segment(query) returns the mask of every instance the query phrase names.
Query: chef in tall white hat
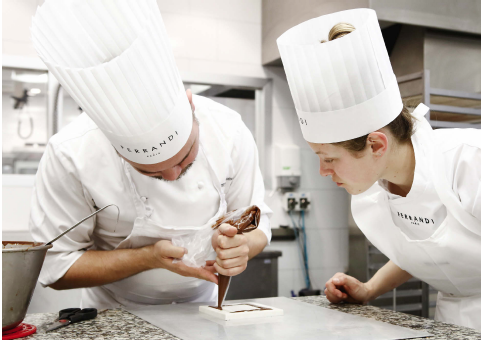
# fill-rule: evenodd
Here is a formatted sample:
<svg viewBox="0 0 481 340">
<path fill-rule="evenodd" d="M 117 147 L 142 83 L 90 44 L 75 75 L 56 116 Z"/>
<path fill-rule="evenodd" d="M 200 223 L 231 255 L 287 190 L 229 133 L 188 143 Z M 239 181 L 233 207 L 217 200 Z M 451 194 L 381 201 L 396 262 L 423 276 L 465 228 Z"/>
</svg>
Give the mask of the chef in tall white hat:
<svg viewBox="0 0 481 340">
<path fill-rule="evenodd" d="M 412 114 L 403 106 L 395 75 L 392 70 L 375 11 L 368 9 L 355 9 L 322 16 L 303 23 L 285 32 L 277 41 L 304 138 L 320 159 L 320 175 L 331 176 L 333 181 L 352 195 L 352 212 L 356 223 L 370 241 L 391 260 L 368 282 L 362 283 L 348 275 L 337 273 L 326 284 L 326 296 L 332 302 L 367 302 L 405 282 L 413 276 L 425 281 L 439 291 L 435 319 L 481 330 L 481 131 L 474 129 L 446 129 L 433 131 L 425 117 L 430 109 L 421 103 Z"/>
<path fill-rule="evenodd" d="M 107 208 L 57 241 L 47 255 L 39 280 L 43 285 L 58 289 L 82 288 L 82 306 L 112 308 L 120 305 L 131 306 L 213 300 L 217 294 L 217 272 L 229 276 L 237 275 L 245 269 L 248 260 L 260 252 L 270 240 L 269 209 L 265 204 L 263 181 L 258 165 L 258 153 L 253 137 L 237 113 L 206 98 L 186 93 L 177 69 L 163 22 L 155 0 L 47 0 L 37 11 L 32 24 L 32 35 L 35 48 L 52 73 L 85 112 L 51 139 L 38 169 L 31 207 L 30 231 L 36 240 L 49 240 L 98 208 L 110 204 L 118 205 L 121 217 L 117 224 L 117 210 Z M 185 249 L 171 244 L 172 237 L 193 233 L 206 226 L 210 226 L 227 211 L 256 204 L 262 212 L 258 229 L 246 235 L 236 235 L 237 229 L 225 225 L 211 238 L 217 257 L 202 268 L 193 268 L 172 260 L 183 257 Z"/>
</svg>

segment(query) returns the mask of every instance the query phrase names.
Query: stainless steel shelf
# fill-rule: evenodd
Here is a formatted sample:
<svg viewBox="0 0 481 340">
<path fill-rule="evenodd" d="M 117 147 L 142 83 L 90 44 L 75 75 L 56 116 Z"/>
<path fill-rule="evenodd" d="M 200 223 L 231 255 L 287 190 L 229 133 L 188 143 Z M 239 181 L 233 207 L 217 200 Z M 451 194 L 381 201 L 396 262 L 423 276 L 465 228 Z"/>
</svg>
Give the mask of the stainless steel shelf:
<svg viewBox="0 0 481 340">
<path fill-rule="evenodd" d="M 393 310 L 400 312 L 404 312 L 417 311 L 422 309 L 422 304 L 420 303 L 414 303 L 412 304 L 396 305 L 396 307 L 394 310 L 392 306 L 387 307 L 383 307 L 384 309 Z"/>
<path fill-rule="evenodd" d="M 397 296 L 395 297 L 407 297 L 422 296 L 424 290 L 420 289 L 407 289 L 405 290 L 397 290 L 395 295 Z M 391 299 L 395 296 L 393 291 L 386 293 L 378 297 L 378 299 Z"/>
<path fill-rule="evenodd" d="M 481 94 L 444 89 L 435 88 L 431 87 L 429 70 L 423 71 L 397 77 L 404 103 L 414 106 L 422 102 L 430 108 L 430 112 L 426 116 L 433 128 L 476 128 L 481 129 Z"/>
</svg>

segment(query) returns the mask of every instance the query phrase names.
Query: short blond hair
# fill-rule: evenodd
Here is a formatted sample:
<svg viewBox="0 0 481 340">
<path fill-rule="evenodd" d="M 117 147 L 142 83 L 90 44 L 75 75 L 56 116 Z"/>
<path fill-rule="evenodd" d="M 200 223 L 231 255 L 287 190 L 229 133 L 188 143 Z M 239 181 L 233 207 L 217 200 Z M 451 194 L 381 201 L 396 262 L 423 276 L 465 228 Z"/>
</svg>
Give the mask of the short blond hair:
<svg viewBox="0 0 481 340">
<path fill-rule="evenodd" d="M 399 115 L 390 123 L 385 127 L 390 131 L 397 142 L 401 144 L 408 142 L 414 132 L 414 123 L 415 119 L 407 108 L 403 104 L 403 108 Z M 365 149 L 367 142 L 368 134 L 357 138 L 331 144 L 340 146 L 355 154 Z M 338 23 L 329 31 L 328 38 L 331 41 L 342 37 L 354 31 L 355 27 L 348 23 Z M 322 43 L 327 41 L 321 41 Z"/>
</svg>

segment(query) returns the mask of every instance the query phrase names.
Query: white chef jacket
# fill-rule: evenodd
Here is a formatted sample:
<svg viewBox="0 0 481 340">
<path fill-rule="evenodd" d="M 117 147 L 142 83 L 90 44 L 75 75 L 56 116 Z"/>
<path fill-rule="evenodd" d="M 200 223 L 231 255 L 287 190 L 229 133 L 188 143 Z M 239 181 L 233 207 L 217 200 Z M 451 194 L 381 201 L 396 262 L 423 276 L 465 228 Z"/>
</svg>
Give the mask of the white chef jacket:
<svg viewBox="0 0 481 340">
<path fill-rule="evenodd" d="M 388 201 L 394 223 L 408 236 L 412 239 L 420 240 L 429 238 L 446 218 L 447 211 L 436 191 L 429 173 L 428 159 L 422 156 L 422 152 L 420 146 L 420 141 L 416 132 L 411 139 L 415 156 L 415 166 L 413 183 L 409 193 L 404 197 L 389 192 L 387 185 L 387 181 L 383 180 L 379 181 L 380 186 L 386 190 L 388 197 Z M 457 178 L 461 186 L 473 185 L 474 178 Z M 479 157 L 481 162 L 481 151 L 479 151 Z"/>
<path fill-rule="evenodd" d="M 481 149 L 476 145 L 471 145 L 467 143 L 459 143 L 456 139 L 456 134 L 463 131 L 459 129 L 440 129 L 432 131 L 438 140 L 443 141 L 443 154 L 445 162 L 448 166 L 447 173 L 447 177 L 452 186 L 452 189 L 459 199 L 464 210 L 468 212 L 481 221 Z M 416 134 L 413 135 L 414 143 L 417 143 Z M 428 170 L 420 170 L 424 172 Z M 432 179 L 425 178 L 431 181 Z"/>
<path fill-rule="evenodd" d="M 445 219 L 447 212 L 436 191 L 429 173 L 427 159 L 421 155 L 420 145 L 416 133 L 411 138 L 415 154 L 416 163 L 413 183 L 410 192 L 404 197 L 389 192 L 386 181 L 381 179 L 378 184 L 387 191 L 389 205 L 394 223 L 407 235 L 412 239 L 422 240 L 430 237 Z M 454 191 L 459 196 L 462 206 L 475 217 L 481 220 L 481 149 L 467 144 L 457 144 L 444 153 L 446 164 L 450 164 L 449 175 Z M 434 130 L 434 135 L 444 135 L 440 139 L 450 138 L 450 130 Z"/>
<path fill-rule="evenodd" d="M 447 210 L 447 216 L 430 237 L 422 239 L 411 239 L 400 224 L 396 224 L 391 212 L 388 193 L 377 182 L 364 193 L 353 196 L 352 203 L 353 218 L 369 240 L 398 266 L 431 285 L 439 291 L 435 318 L 442 321 L 480 329 L 481 277 L 479 262 L 481 258 L 481 170 L 481 135 L 479 130 L 471 129 L 450 129 L 433 131 L 424 117 L 428 108 L 421 104 L 413 113 L 419 121 L 413 139 L 419 138 L 420 157 L 416 153 L 416 160 L 422 157 L 426 158 L 430 176 L 426 179 L 433 182 L 437 193 Z"/>
<path fill-rule="evenodd" d="M 75 261 L 88 249 L 112 250 L 131 233 L 136 214 L 128 183 L 125 178 L 120 158 L 108 140 L 91 119 L 84 113 L 54 136 L 50 140 L 37 172 L 31 205 L 30 230 L 36 241 L 48 241 L 100 207 L 109 204 L 116 204 L 120 209 L 120 219 L 116 224 L 117 214 L 115 207 L 104 210 L 55 242 L 53 247 L 47 254 L 39 279 L 42 285 L 49 285 L 61 278 Z M 193 100 L 197 112 L 210 115 L 215 119 L 208 119 L 219 124 L 218 128 L 227 131 L 232 141 L 230 152 L 235 174 L 221 183 L 224 188 L 228 211 L 255 204 L 262 210 L 261 219 L 258 228 L 264 232 L 270 243 L 271 236 L 269 216 L 273 213 L 264 202 L 264 184 L 258 165 L 258 152 L 252 135 L 236 112 L 207 98 L 194 95 Z M 181 226 L 186 225 L 203 225 L 214 215 L 219 205 L 219 198 L 200 152 L 191 169 L 179 180 L 170 182 L 158 180 L 133 172 L 133 180 L 140 194 L 148 199 L 164 223 Z M 197 114 L 200 124 L 208 124 Z"/>
</svg>

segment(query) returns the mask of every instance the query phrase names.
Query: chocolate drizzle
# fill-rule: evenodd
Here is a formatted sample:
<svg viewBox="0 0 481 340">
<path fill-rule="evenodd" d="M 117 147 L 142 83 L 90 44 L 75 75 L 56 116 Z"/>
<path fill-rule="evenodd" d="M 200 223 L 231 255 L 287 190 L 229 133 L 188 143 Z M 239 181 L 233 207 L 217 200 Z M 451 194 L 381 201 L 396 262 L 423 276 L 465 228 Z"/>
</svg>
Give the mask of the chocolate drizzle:
<svg viewBox="0 0 481 340">
<path fill-rule="evenodd" d="M 212 228 L 215 229 L 219 228 L 221 224 L 229 224 L 237 228 L 238 231 L 237 234 L 241 234 L 244 232 L 249 232 L 255 230 L 258 226 L 260 219 L 261 211 L 257 206 L 253 205 L 248 208 L 238 217 L 236 216 L 239 214 L 236 214 L 237 210 L 230 212 L 218 219 Z M 219 283 L 218 304 L 217 309 L 222 310 L 222 305 L 230 283 L 231 277 L 219 274 Z"/>
<path fill-rule="evenodd" d="M 242 305 L 244 305 L 254 307 L 258 309 L 252 310 L 244 310 L 232 312 L 229 313 L 237 313 L 250 312 L 266 310 L 272 310 L 272 308 L 263 307 L 252 304 L 246 304 L 248 303 Z M 217 309 L 219 310 L 223 310 L 222 307 L 208 306 L 211 308 Z M 234 305 L 225 305 L 224 307 L 232 306 L 236 306 Z"/>
<path fill-rule="evenodd" d="M 218 282 L 218 309 L 222 311 L 222 304 L 228 289 L 230 283 L 231 277 L 220 274 L 219 273 Z"/>
</svg>

